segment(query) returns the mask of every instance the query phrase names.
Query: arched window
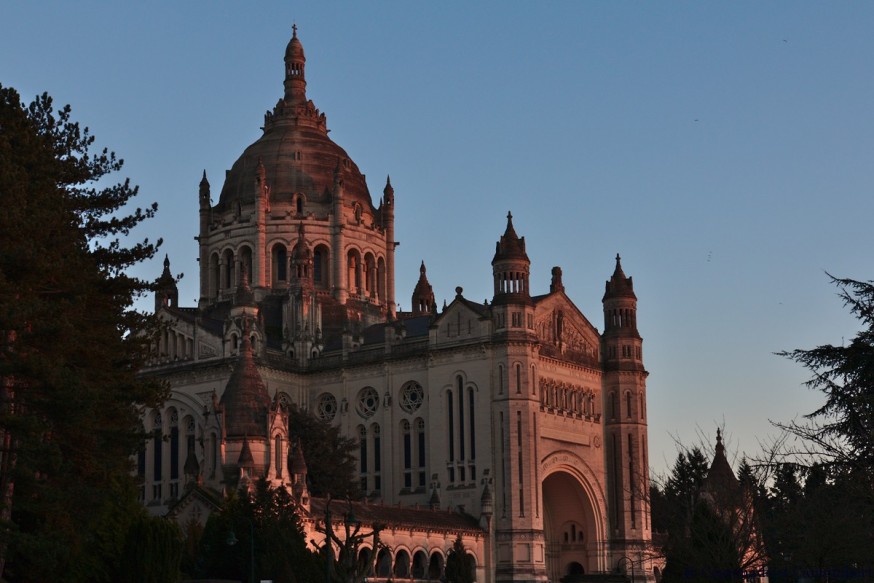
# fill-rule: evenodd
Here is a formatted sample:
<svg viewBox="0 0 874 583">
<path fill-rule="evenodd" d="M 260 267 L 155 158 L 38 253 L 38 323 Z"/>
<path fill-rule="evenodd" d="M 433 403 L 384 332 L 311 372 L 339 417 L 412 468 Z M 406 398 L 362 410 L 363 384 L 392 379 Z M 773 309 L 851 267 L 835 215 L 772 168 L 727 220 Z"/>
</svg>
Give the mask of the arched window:
<svg viewBox="0 0 874 583">
<path fill-rule="evenodd" d="M 224 275 L 221 287 L 223 291 L 231 291 L 236 287 L 235 270 L 235 261 L 233 252 L 229 249 L 223 253 L 222 260 L 222 264 L 221 268 Z"/>
<path fill-rule="evenodd" d="M 498 394 L 503 394 L 504 374 L 503 366 L 499 364 L 498 367 Z"/>
<path fill-rule="evenodd" d="M 371 425 L 371 431 L 373 442 L 373 475 L 374 489 L 377 493 L 381 491 L 381 437 L 379 424 L 375 423 Z"/>
<path fill-rule="evenodd" d="M 475 459 L 476 461 L 476 450 L 475 411 L 475 392 L 473 388 L 468 388 L 468 413 L 469 423 L 470 459 L 470 479 L 475 481 L 476 477 Z"/>
<path fill-rule="evenodd" d="M 447 400 L 448 439 L 448 462 L 455 462 L 455 437 L 453 404 L 453 393 L 451 389 L 446 392 Z M 448 469 L 449 475 L 449 482 L 451 483 L 455 481 L 455 474 L 454 465 L 449 465 Z"/>
<path fill-rule="evenodd" d="M 282 459 L 283 450 L 282 445 L 282 438 L 278 433 L 274 438 L 274 470 L 277 476 L 281 477 L 283 468 Z"/>
<path fill-rule="evenodd" d="M 367 444 L 367 432 L 365 427 L 362 425 L 358 427 L 359 447 L 359 459 L 360 487 L 361 491 L 366 495 L 368 491 L 368 485 L 367 472 L 368 462 L 367 455 L 368 451 Z"/>
<path fill-rule="evenodd" d="M 280 286 L 280 282 L 286 282 L 288 279 L 288 264 L 287 251 L 284 245 L 280 243 L 273 245 L 271 267 L 273 275 L 273 287 Z"/>
<path fill-rule="evenodd" d="M 465 451 L 465 429 L 464 408 L 463 379 L 460 375 L 456 377 L 458 401 L 458 405 L 459 421 L 458 425 L 459 441 L 459 460 L 463 462 L 466 458 Z M 464 482 L 464 470 L 462 466 L 460 479 Z"/>
<path fill-rule="evenodd" d="M 328 248 L 324 245 L 317 245 L 314 250 L 313 255 L 313 281 L 315 286 L 323 289 L 328 288 L 330 283 L 329 252 Z"/>
<path fill-rule="evenodd" d="M 630 391 L 626 393 L 626 398 L 627 418 L 631 419 L 632 415 L 632 395 Z"/>
<path fill-rule="evenodd" d="M 425 421 L 421 418 L 415 420 L 417 457 L 418 477 L 418 485 L 420 488 L 424 488 L 426 483 L 426 454 L 425 431 Z"/>
<path fill-rule="evenodd" d="M 611 418 L 617 418 L 617 396 L 615 392 L 610 392 L 611 414 Z"/>
<path fill-rule="evenodd" d="M 517 363 L 515 367 L 516 375 L 516 383 L 517 393 L 521 393 L 522 386 L 521 371 L 521 365 Z"/>
<path fill-rule="evenodd" d="M 412 489 L 412 438 L 410 424 L 406 419 L 401 422 L 401 430 L 403 442 L 403 456 L 404 478 L 404 487 L 408 489 Z"/>
<path fill-rule="evenodd" d="M 218 253 L 214 253 L 210 256 L 209 271 L 209 289 L 208 291 L 209 297 L 215 297 L 218 295 L 220 287 L 220 278 L 219 257 Z"/>
</svg>

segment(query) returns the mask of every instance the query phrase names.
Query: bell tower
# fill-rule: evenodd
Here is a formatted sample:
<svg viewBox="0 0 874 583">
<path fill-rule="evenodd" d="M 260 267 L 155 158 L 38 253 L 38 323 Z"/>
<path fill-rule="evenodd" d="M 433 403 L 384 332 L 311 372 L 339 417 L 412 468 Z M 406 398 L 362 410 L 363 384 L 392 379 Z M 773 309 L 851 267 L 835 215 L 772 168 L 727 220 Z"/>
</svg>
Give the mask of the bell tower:
<svg viewBox="0 0 874 583">
<path fill-rule="evenodd" d="M 506 230 L 497 243 L 493 262 L 494 293 L 492 305 L 494 358 L 498 372 L 497 378 L 498 386 L 492 398 L 492 409 L 497 420 L 500 457 L 495 499 L 501 501 L 494 510 L 495 545 L 497 561 L 495 570 L 497 583 L 539 583 L 547 581 L 545 554 L 546 545 L 540 508 L 538 471 L 540 462 L 533 443 L 537 440 L 537 425 L 535 421 L 540 404 L 535 391 L 531 366 L 535 360 L 534 305 L 529 286 L 530 261 L 525 250 L 525 239 L 517 235 L 512 222 L 512 214 L 508 212 Z"/>
<path fill-rule="evenodd" d="M 649 482 L 648 477 L 646 403 L 646 379 L 648 375 L 642 360 L 642 340 L 637 328 L 637 299 L 633 289 L 633 280 L 624 274 L 618 253 L 614 273 L 606 283 L 604 296 L 602 300 L 605 320 L 602 347 L 604 374 L 604 401 L 603 405 L 607 471 L 609 537 L 611 541 L 611 568 L 615 568 L 622 557 L 636 557 L 643 552 L 651 539 L 650 511 L 648 501 Z"/>
</svg>

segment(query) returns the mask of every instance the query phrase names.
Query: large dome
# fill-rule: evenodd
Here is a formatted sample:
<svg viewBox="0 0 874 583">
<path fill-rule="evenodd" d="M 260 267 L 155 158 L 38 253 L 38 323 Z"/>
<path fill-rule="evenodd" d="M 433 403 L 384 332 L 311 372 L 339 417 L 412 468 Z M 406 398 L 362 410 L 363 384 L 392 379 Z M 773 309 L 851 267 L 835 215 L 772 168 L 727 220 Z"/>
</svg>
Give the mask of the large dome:
<svg viewBox="0 0 874 583">
<path fill-rule="evenodd" d="M 263 135 L 246 149 L 227 174 L 216 210 L 233 209 L 238 202 L 243 205 L 254 203 L 258 187 L 256 181 L 259 163 L 263 165 L 272 203 L 291 201 L 294 193 L 303 193 L 308 202 L 330 202 L 336 174 L 343 182 L 344 198 L 351 202 L 358 202 L 368 208 L 374 208 L 364 177 L 345 151 L 328 137 L 325 117 L 306 96 L 305 61 L 303 50 L 295 31 L 286 51 L 285 95 L 265 117 Z"/>
</svg>

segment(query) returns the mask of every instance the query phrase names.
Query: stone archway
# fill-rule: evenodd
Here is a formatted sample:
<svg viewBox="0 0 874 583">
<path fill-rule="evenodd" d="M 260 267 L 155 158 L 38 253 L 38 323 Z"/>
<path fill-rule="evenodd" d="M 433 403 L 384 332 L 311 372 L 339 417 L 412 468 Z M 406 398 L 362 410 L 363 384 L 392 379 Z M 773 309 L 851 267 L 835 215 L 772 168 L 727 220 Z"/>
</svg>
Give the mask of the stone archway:
<svg viewBox="0 0 874 583">
<path fill-rule="evenodd" d="M 600 521 L 596 515 L 596 507 L 576 476 L 568 472 L 559 470 L 548 475 L 542 482 L 542 495 L 544 510 L 544 534 L 546 542 L 547 575 L 550 581 L 559 581 L 573 570 L 575 575 L 599 570 L 598 546 Z"/>
</svg>

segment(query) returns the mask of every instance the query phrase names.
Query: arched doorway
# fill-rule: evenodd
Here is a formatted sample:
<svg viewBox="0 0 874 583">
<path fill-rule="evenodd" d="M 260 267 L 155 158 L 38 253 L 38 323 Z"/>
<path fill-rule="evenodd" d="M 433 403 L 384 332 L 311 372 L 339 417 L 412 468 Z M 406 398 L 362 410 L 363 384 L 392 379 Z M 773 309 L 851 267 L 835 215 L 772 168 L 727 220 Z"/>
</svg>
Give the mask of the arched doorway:
<svg viewBox="0 0 874 583">
<path fill-rule="evenodd" d="M 547 547 L 547 572 L 550 580 L 557 581 L 568 575 L 579 575 L 597 570 L 597 523 L 594 511 L 594 507 L 582 485 L 576 477 L 564 471 L 557 471 L 547 476 L 542 483 L 542 488 L 544 511 L 544 532 Z"/>
</svg>

